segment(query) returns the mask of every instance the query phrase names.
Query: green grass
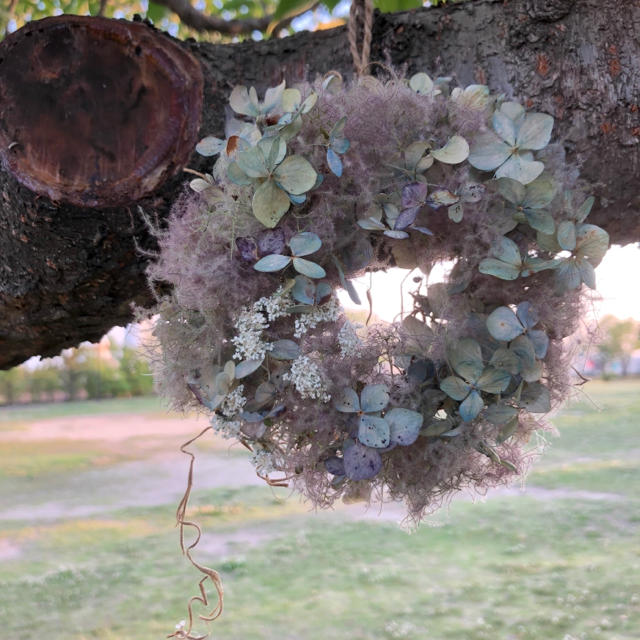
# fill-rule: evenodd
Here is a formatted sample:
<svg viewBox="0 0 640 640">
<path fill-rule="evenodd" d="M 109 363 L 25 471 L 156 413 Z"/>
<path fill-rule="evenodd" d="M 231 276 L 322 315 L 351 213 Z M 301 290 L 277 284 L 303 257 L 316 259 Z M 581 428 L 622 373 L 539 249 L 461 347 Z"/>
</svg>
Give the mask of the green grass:
<svg viewBox="0 0 640 640">
<path fill-rule="evenodd" d="M 274 640 L 284 638 L 448 638 L 452 639 L 517 638 L 536 640 L 586 632 L 589 638 L 632 638 L 640 623 L 640 562 L 638 544 L 626 507 L 564 501 L 547 503 L 526 499 L 499 499 L 482 505 L 460 504 L 436 527 L 427 526 L 410 535 L 389 524 L 354 523 L 285 513 L 284 535 L 260 548 L 220 558 L 200 554 L 223 572 L 227 597 L 227 612 L 213 627 L 219 638 Z M 152 514 L 76 523 L 76 527 L 48 527 L 31 541 L 27 562 L 9 563 L 7 577 L 0 582 L 3 595 L 0 618 L 18 638 L 36 638 L 47 629 L 47 638 L 119 638 L 123 640 L 157 637 L 184 616 L 184 597 L 194 591 L 197 575 L 179 557 L 168 511 L 157 510 Z M 213 517 L 200 519 L 208 534 L 233 532 L 228 523 L 217 523 Z M 253 526 L 268 526 L 266 514 L 256 513 Z M 261 489 L 265 509 L 269 509 L 270 491 Z M 13 534 L 29 536 L 30 529 Z"/>
<path fill-rule="evenodd" d="M 90 468 L 96 465 L 104 466 L 124 460 L 125 456 L 114 453 L 107 453 L 99 448 L 99 444 L 92 442 L 83 442 L 64 440 L 49 440 L 44 442 L 6 442 L 0 441 L 0 480 L 14 477 L 37 479 L 41 478 L 45 481 L 50 476 L 65 473 L 70 473 Z"/>
<path fill-rule="evenodd" d="M 438 528 L 425 527 L 411 537 L 389 525 L 345 524 L 329 528 L 312 523 L 307 530 L 271 546 L 271 557 L 263 552 L 249 555 L 239 575 L 232 574 L 227 586 L 234 596 L 233 613 L 219 624 L 220 637 L 229 638 L 364 638 L 392 637 L 477 639 L 490 637 L 551 638 L 570 632 L 593 631 L 603 617 L 614 617 L 620 609 L 630 614 L 630 593 L 640 589 L 640 577 L 628 575 L 630 563 L 638 567 L 640 558 L 624 545 L 631 542 L 626 521 L 616 527 L 587 516 L 579 506 L 566 503 L 547 505 L 526 499 L 514 510 L 511 501 L 501 500 L 481 506 L 461 505 L 453 510 L 447 524 Z M 626 621 L 611 621 L 611 629 L 631 637 L 640 624 L 638 610 Z M 569 613 L 564 605 L 570 594 L 581 603 Z M 608 509 L 609 518 L 624 515 Z M 529 519 L 522 523 L 525 510 Z"/>
<path fill-rule="evenodd" d="M 108 415 L 122 413 L 149 413 L 160 416 L 168 413 L 161 399 L 155 396 L 145 396 L 133 398 L 119 398 L 99 400 L 85 400 L 73 402 L 50 402 L 38 404 L 0 406 L 0 428 L 13 423 L 23 423 L 38 420 L 71 416 L 98 415 Z"/>
<path fill-rule="evenodd" d="M 640 451 L 640 420 L 640 381 L 634 380 L 627 382 L 608 382 L 594 381 L 583 387 L 574 400 L 552 421 L 560 433 L 559 438 L 552 438 L 553 445 L 545 455 L 545 464 L 552 464 L 555 460 L 564 461 L 569 452 L 575 457 L 599 457 L 603 454 L 621 456 L 631 454 L 636 456 Z"/>
<path fill-rule="evenodd" d="M 640 489 L 640 469 L 638 463 L 631 461 L 626 462 L 616 459 L 606 461 L 600 460 L 584 462 L 568 463 L 558 468 L 544 472 L 536 472 L 530 476 L 530 483 L 544 488 L 557 489 L 568 489 L 598 493 L 605 491 L 610 493 L 627 495 L 631 497 L 638 497 Z"/>
<path fill-rule="evenodd" d="M 382 640 L 398 638 L 413 640 L 637 640 L 640 623 L 640 546 L 639 451 L 640 383 L 597 383 L 587 385 L 590 398 L 573 404 L 553 421 L 560 430 L 527 484 L 561 491 L 559 500 L 517 496 L 495 498 L 476 504 L 460 500 L 436 514 L 411 535 L 386 522 L 355 522 L 346 512 L 311 514 L 298 501 L 263 486 L 195 492 L 193 506 L 204 531 L 203 542 L 228 540 L 229 548 L 202 550 L 197 557 L 222 571 L 226 596 L 224 617 L 209 626 L 213 637 L 229 640 Z M 48 522 L 0 521 L 0 538 L 21 548 L 22 555 L 0 562 L 0 616 L 4 636 L 30 640 L 135 640 L 164 637 L 185 614 L 186 598 L 196 593 L 198 575 L 180 555 L 173 521 L 175 504 L 154 507 L 116 509 L 92 518 L 64 518 Z M 98 494 L 90 483 L 77 482 L 78 500 L 98 500 Z M 247 531 L 264 534 L 259 546 L 247 546 Z M 613 500 L 584 493 L 582 498 L 565 494 L 570 491 L 616 494 Z M 56 481 L 63 482 L 67 472 L 61 468 Z M 55 499 L 56 483 L 51 479 L 51 500 Z"/>
<path fill-rule="evenodd" d="M 559 436 L 549 438 L 550 445 L 530 476 L 528 483 L 547 488 L 562 488 L 598 492 L 611 492 L 636 497 L 640 496 L 640 381 L 590 382 L 584 389 L 553 421 L 559 432 Z"/>
<path fill-rule="evenodd" d="M 38 442 L 12 439 L 12 434 L 26 431 L 30 422 L 89 416 L 113 416 L 116 421 L 118 414 L 137 414 L 159 420 L 165 417 L 175 418 L 176 414 L 170 414 L 157 396 L 48 403 L 0 407 L 0 479 L 4 480 L 17 477 L 41 480 L 46 483 L 50 477 L 63 473 L 73 473 L 97 466 L 102 467 L 126 460 L 139 458 L 163 448 L 165 438 L 159 437 L 152 443 L 137 440 L 135 432 L 118 446 L 89 440 L 75 441 L 66 438 L 50 439 Z M 4 491 L 0 486 L 0 498 Z M 4 432 L 6 439 L 1 437 Z"/>
</svg>

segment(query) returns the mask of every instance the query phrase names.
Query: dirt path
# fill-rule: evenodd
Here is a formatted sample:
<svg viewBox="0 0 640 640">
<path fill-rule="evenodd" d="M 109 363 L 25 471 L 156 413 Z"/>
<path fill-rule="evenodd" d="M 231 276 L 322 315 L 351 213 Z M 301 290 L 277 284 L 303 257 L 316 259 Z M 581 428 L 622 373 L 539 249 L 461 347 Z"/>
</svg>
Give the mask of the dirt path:
<svg viewBox="0 0 640 640">
<path fill-rule="evenodd" d="M 204 416 L 194 417 L 160 416 L 156 414 L 119 414 L 98 416 L 73 416 L 34 421 L 17 429 L 0 431 L 0 444 L 10 447 L 12 442 L 41 444 L 50 441 L 68 440 L 77 443 L 86 443 L 94 450 L 116 453 L 135 460 L 69 473 L 57 474 L 44 477 L 11 479 L 9 491 L 3 492 L 0 485 L 0 520 L 24 520 L 31 521 L 84 517 L 129 507 L 169 505 L 179 500 L 185 487 L 189 458 L 178 450 L 180 445 L 200 432 L 208 423 Z M 210 432 L 203 437 L 204 450 L 199 452 L 196 464 L 196 488 L 240 487 L 260 483 L 242 448 Z M 88 495 L 92 503 L 87 504 Z"/>
<path fill-rule="evenodd" d="M 10 497 L 4 495 L 0 503 L 0 520 L 24 520 L 28 521 L 65 519 L 91 516 L 130 507 L 155 506 L 177 503 L 184 492 L 188 469 L 188 458 L 179 452 L 140 461 L 120 463 L 113 466 L 88 470 L 52 479 L 44 488 L 40 482 L 33 483 L 25 482 L 23 487 L 13 491 Z M 225 487 L 241 487 L 263 483 L 256 475 L 248 459 L 243 457 L 204 452 L 198 455 L 195 468 L 195 491 Z M 86 504 L 87 496 L 91 496 L 91 504 Z M 80 486 L 84 487 L 81 492 L 76 489 Z"/>
<path fill-rule="evenodd" d="M 85 471 L 49 484 L 45 493 L 39 485 L 31 492 L 28 487 L 13 494 L 13 505 L 3 503 L 0 509 L 0 520 L 25 520 L 30 522 L 88 517 L 126 508 L 175 504 L 181 497 L 185 486 L 188 463 L 186 457 L 166 455 L 143 461 L 122 463 L 111 467 Z M 197 458 L 195 470 L 195 491 L 223 488 L 239 488 L 247 486 L 264 486 L 246 457 L 232 457 L 214 453 L 202 452 Z M 558 500 L 623 501 L 626 497 L 611 493 L 560 489 L 545 489 L 529 485 L 524 489 L 512 487 L 494 489 L 479 500 L 523 496 L 543 501 Z M 406 514 L 403 504 L 398 503 L 366 506 L 357 504 L 348 506 L 337 505 L 336 511 L 359 520 L 393 522 L 401 523 Z M 456 500 L 469 500 L 476 499 L 462 493 Z M 87 494 L 92 496 L 91 504 L 86 503 Z M 77 490 L 77 486 L 84 486 L 81 494 Z"/>
<path fill-rule="evenodd" d="M 123 414 L 119 415 L 57 418 L 36 421 L 18 430 L 0 432 L 0 442 L 42 442 L 65 439 L 91 442 L 99 446 L 101 442 L 111 451 L 115 448 L 130 451 L 133 443 L 143 459 L 54 476 L 16 481 L 8 492 L 0 492 L 0 521 L 24 521 L 32 523 L 97 516 L 125 508 L 171 505 L 178 503 L 184 490 L 189 459 L 178 451 L 179 444 L 198 433 L 207 424 L 205 419 L 188 419 L 153 415 Z M 246 455 L 241 455 L 242 448 L 230 449 L 230 442 L 208 433 L 206 440 L 206 449 L 198 454 L 195 470 L 195 491 L 226 487 L 233 488 L 264 484 L 256 475 Z M 625 498 L 616 494 L 559 489 L 551 490 L 530 486 L 523 489 L 515 487 L 492 490 L 484 499 L 509 496 L 526 496 L 538 500 L 566 499 L 619 501 Z M 402 523 L 406 514 L 402 504 L 391 503 L 366 508 L 362 505 L 337 505 L 335 512 L 323 513 L 318 517 Z M 225 556 L 236 544 L 256 546 L 278 535 L 278 531 L 266 531 L 262 528 L 247 527 L 222 535 L 210 535 L 202 551 Z M 5 540 L 0 549 L 0 559 L 13 557 L 20 551 Z M 458 499 L 471 500 L 468 495 Z"/>
<path fill-rule="evenodd" d="M 173 439 L 180 443 L 192 437 L 208 425 L 208 420 L 202 414 L 182 417 L 175 414 L 138 414 L 132 413 L 95 416 L 69 416 L 33 421 L 14 430 L 8 429 L 0 431 L 0 442 L 44 442 L 54 440 L 70 440 L 82 442 L 102 442 L 114 445 L 134 442 L 152 442 Z M 229 441 L 210 433 L 207 438 L 208 447 L 226 451 L 230 445 Z"/>
</svg>

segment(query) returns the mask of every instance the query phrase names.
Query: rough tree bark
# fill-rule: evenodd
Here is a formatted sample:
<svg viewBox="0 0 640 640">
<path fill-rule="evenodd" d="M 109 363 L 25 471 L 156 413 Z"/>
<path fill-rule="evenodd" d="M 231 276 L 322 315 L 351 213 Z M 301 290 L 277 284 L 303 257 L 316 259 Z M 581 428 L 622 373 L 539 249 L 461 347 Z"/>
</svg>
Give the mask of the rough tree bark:
<svg viewBox="0 0 640 640">
<path fill-rule="evenodd" d="M 144 304 L 151 299 L 144 280 L 145 259 L 135 246 L 154 247 L 137 212 L 139 206 L 163 219 L 185 182 L 182 167 L 206 168 L 205 160 L 189 153 L 200 135 L 222 133 L 225 101 L 231 88 L 238 83 L 264 88 L 285 78 L 290 82 L 335 68 L 348 75 L 352 66 L 344 28 L 297 35 L 280 40 L 221 45 L 173 40 L 144 24 L 63 16 L 31 24 L 0 43 L 0 323 L 0 367 L 9 367 L 34 354 L 51 355 L 82 340 L 96 340 L 112 326 L 131 320 L 130 303 Z M 375 17 L 372 58 L 412 72 L 423 69 L 437 75 L 453 75 L 459 84 L 484 83 L 556 118 L 555 134 L 563 140 L 569 158 L 581 163 L 583 175 L 594 183 L 599 204 L 591 219 L 608 230 L 616 243 L 640 241 L 640 196 L 636 178 L 640 157 L 640 68 L 640 0 L 478 0 L 437 8 Z"/>
</svg>

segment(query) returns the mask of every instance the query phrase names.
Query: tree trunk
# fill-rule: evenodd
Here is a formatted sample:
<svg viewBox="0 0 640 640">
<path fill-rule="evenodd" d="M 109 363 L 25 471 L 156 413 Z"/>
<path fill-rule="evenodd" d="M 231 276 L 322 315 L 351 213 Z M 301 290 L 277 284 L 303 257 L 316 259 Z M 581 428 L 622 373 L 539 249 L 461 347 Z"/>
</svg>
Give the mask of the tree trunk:
<svg viewBox="0 0 640 640">
<path fill-rule="evenodd" d="M 352 65 L 344 28 L 295 35 L 286 39 L 223 45 L 176 41 L 142 23 L 63 16 L 29 24 L 0 43 L 0 257 L 0 367 L 9 367 L 34 354 L 50 355 L 83 340 L 95 340 L 113 325 L 131 320 L 130 303 L 146 304 L 151 298 L 144 279 L 146 260 L 137 248 L 152 249 L 154 244 L 138 213 L 138 206 L 162 220 L 182 190 L 183 168 L 207 169 L 209 161 L 189 153 L 200 136 L 223 132 L 224 108 L 231 88 L 238 83 L 264 88 L 285 78 L 292 83 L 335 68 L 348 76 Z M 397 14 L 376 14 L 371 59 L 411 72 L 423 69 L 433 75 L 453 75 L 458 84 L 483 83 L 556 118 L 555 138 L 563 141 L 570 160 L 581 163 L 583 176 L 593 183 L 599 204 L 589 220 L 606 228 L 617 243 L 640 241 L 640 196 L 636 178 L 640 157 L 640 68 L 640 0 L 475 0 L 464 3 Z"/>
<path fill-rule="evenodd" d="M 631 355 L 623 354 L 621 358 L 621 373 L 622 377 L 627 377 L 629 374 L 629 367 L 631 359 Z"/>
</svg>

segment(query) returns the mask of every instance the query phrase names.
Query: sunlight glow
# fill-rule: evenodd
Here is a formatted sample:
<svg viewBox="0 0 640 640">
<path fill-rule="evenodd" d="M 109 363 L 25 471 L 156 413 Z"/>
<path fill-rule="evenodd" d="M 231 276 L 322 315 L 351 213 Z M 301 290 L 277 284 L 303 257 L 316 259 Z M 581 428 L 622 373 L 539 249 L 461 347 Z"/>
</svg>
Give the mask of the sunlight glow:
<svg viewBox="0 0 640 640">
<path fill-rule="evenodd" d="M 594 303 L 600 317 L 609 314 L 616 316 L 622 319 L 633 318 L 640 321 L 640 285 L 636 279 L 640 273 L 640 249 L 636 243 L 622 247 L 617 245 L 612 247 L 596 270 L 597 278 L 597 290 L 602 299 Z"/>
<path fill-rule="evenodd" d="M 346 292 L 338 289 L 338 297 L 343 306 L 348 309 L 368 311 L 367 290 L 371 289 L 373 315 L 387 322 L 393 322 L 402 311 L 406 315 L 413 307 L 413 299 L 410 292 L 414 292 L 419 288 L 422 295 L 427 294 L 425 285 L 444 281 L 446 275 L 453 266 L 453 262 L 435 264 L 428 278 L 417 268 L 412 271 L 405 269 L 393 268 L 386 272 L 377 272 L 373 274 L 368 274 L 352 280 L 356 290 L 363 304 L 359 306 L 353 303 Z M 415 282 L 413 278 L 423 278 L 421 283 Z"/>
<path fill-rule="evenodd" d="M 640 285 L 635 280 L 636 274 L 640 274 L 640 248 L 634 244 L 622 247 L 618 246 L 612 247 L 596 270 L 597 278 L 597 290 L 594 295 L 593 307 L 595 317 L 611 314 L 623 319 L 631 317 L 640 320 Z M 353 283 L 363 303 L 360 308 L 352 302 L 345 291 L 339 289 L 338 296 L 345 309 L 368 311 L 367 290 L 371 288 L 374 315 L 387 322 L 392 322 L 401 312 L 401 308 L 406 313 L 412 309 L 412 298 L 409 292 L 417 289 L 419 285 L 413 281 L 413 277 L 422 277 L 421 293 L 425 293 L 425 283 L 424 276 L 418 268 L 411 272 L 407 270 L 394 268 L 386 272 L 379 272 L 354 279 Z M 440 263 L 434 268 L 429 276 L 428 283 L 442 282 L 446 274 L 452 267 L 452 263 Z"/>
</svg>

